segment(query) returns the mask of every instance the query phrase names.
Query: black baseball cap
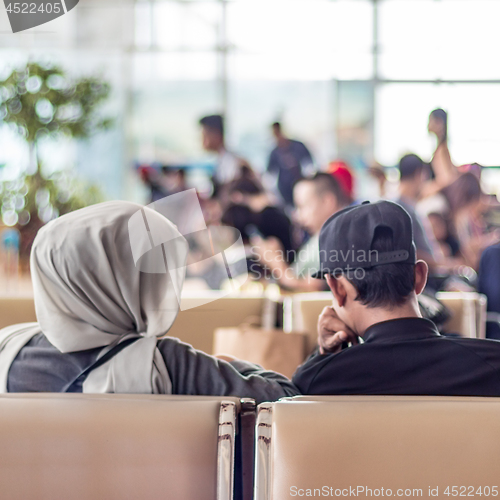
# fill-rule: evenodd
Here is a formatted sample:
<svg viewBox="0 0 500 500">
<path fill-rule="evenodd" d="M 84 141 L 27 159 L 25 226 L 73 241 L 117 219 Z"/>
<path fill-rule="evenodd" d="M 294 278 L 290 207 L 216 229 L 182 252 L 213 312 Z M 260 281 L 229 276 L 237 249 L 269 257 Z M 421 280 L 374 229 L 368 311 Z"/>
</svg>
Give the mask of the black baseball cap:
<svg viewBox="0 0 500 500">
<path fill-rule="evenodd" d="M 319 239 L 320 269 L 312 277 L 322 279 L 328 274 L 333 275 L 343 272 L 354 271 L 359 268 L 368 269 L 377 266 L 393 263 L 416 264 L 416 249 L 413 239 L 412 219 L 408 213 L 403 207 L 396 203 L 384 200 L 373 203 L 366 201 L 359 205 L 348 207 L 336 213 L 328 219 L 321 229 Z M 375 236 L 381 228 L 391 229 L 393 237 L 393 251 L 381 252 L 372 249 L 372 243 Z"/>
</svg>

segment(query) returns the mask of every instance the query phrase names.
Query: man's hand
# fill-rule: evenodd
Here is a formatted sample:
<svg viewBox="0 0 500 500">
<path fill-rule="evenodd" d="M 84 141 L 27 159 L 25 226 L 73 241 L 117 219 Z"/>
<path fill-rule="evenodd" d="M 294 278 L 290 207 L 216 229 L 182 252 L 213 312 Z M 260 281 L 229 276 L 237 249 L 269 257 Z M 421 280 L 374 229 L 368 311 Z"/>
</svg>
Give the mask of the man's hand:
<svg viewBox="0 0 500 500">
<path fill-rule="evenodd" d="M 335 353 L 340 352 L 343 342 L 349 342 L 353 344 L 359 344 L 358 337 L 344 322 L 340 320 L 332 307 L 325 307 L 318 319 L 318 341 L 320 354 Z"/>
</svg>

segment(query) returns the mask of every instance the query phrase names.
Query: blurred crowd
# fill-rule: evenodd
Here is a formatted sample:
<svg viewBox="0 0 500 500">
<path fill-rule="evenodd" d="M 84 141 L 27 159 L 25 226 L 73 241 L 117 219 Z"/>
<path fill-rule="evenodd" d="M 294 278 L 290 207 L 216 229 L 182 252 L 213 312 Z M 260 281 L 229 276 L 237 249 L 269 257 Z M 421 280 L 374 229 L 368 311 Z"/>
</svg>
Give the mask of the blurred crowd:
<svg viewBox="0 0 500 500">
<path fill-rule="evenodd" d="M 247 249 L 248 271 L 252 281 L 275 282 L 285 291 L 318 291 L 324 289 L 324 281 L 309 278 L 319 265 L 319 231 L 330 216 L 347 207 L 364 201 L 357 198 L 357 186 L 369 177 L 378 189 L 371 197 L 372 201 L 386 198 L 388 180 L 384 166 L 374 165 L 360 172 L 338 158 L 325 165 L 318 165 L 305 144 L 286 135 L 280 122 L 270 125 L 276 146 L 270 151 L 265 172 L 259 173 L 245 160 L 226 148 L 224 122 L 221 114 L 202 117 L 200 124 L 203 148 L 216 156 L 209 195 L 199 196 L 206 222 L 210 226 L 225 225 L 237 228 Z M 410 152 L 401 158 L 398 165 L 399 180 L 393 200 L 403 206 L 411 216 L 418 258 L 426 261 L 431 271 L 426 290 L 430 294 L 440 291 L 480 291 L 488 295 L 489 310 L 500 312 L 500 232 L 497 228 L 500 221 L 500 206 L 496 197 L 484 194 L 481 185 L 481 165 L 475 164 L 458 166 L 453 163 L 448 146 L 448 115 L 443 109 L 436 109 L 429 114 L 428 132 L 436 138 L 436 148 L 432 158 L 427 161 Z M 140 175 L 151 191 L 151 201 L 189 189 L 184 168 L 166 166 L 160 169 L 140 168 Z M 210 248 L 200 248 L 196 264 L 188 270 L 198 286 L 215 289 L 222 287 L 227 274 L 200 257 L 210 255 Z"/>
</svg>

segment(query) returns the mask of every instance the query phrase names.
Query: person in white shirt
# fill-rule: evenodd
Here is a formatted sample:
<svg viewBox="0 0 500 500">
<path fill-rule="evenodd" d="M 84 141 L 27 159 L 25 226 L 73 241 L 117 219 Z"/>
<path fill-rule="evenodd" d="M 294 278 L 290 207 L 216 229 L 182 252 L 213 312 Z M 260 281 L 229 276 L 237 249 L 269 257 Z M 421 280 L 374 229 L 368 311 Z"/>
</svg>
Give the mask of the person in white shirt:
<svg viewBox="0 0 500 500">
<path fill-rule="evenodd" d="M 224 119 L 222 115 L 209 115 L 201 118 L 199 122 L 202 132 L 202 142 L 203 148 L 207 151 L 212 152 L 217 154 L 217 163 L 213 178 L 215 186 L 225 185 L 232 181 L 238 176 L 241 166 L 247 163 L 245 161 L 226 149 L 224 137 Z"/>
</svg>

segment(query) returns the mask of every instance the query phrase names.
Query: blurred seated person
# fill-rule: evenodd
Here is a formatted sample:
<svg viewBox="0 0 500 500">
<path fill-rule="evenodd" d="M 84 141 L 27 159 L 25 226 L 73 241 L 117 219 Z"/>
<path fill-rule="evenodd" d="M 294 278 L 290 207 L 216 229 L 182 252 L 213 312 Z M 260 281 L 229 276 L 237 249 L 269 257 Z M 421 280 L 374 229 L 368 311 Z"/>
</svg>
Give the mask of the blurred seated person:
<svg viewBox="0 0 500 500">
<path fill-rule="evenodd" d="M 348 204 L 352 204 L 354 201 L 355 185 L 354 176 L 351 168 L 343 161 L 337 160 L 329 163 L 327 171 L 337 180 L 342 189 L 343 189 L 348 201 Z"/>
<path fill-rule="evenodd" d="M 187 243 L 174 224 L 157 212 L 133 203 L 116 201 L 94 205 L 71 213 L 50 222 L 40 230 L 32 247 L 31 270 L 38 323 L 14 325 L 0 330 L 0 392 L 59 392 L 210 395 L 248 397 L 263 401 L 296 395 L 297 390 L 286 377 L 263 369 L 251 363 L 224 356 L 224 360 L 203 353 L 177 339 L 166 336 L 179 311 L 179 296 L 183 286 L 187 249 Z M 151 235 L 145 224 L 146 219 L 154 234 L 161 233 L 166 243 L 150 248 Z"/>
<path fill-rule="evenodd" d="M 295 373 L 292 380 L 303 394 L 328 395 L 422 395 L 445 396 L 500 396 L 500 342 L 482 339 L 441 336 L 433 322 L 422 318 L 417 298 L 425 287 L 427 276 L 427 264 L 416 258 L 416 249 L 412 237 L 412 221 L 408 214 L 400 205 L 385 200 L 351 207 L 333 216 L 323 227 L 320 235 L 321 267 L 316 277 L 325 280 L 332 292 L 332 306 L 324 309 L 318 321 L 318 350 Z M 328 258 L 333 253 L 341 257 L 333 263 Z M 343 348 L 346 342 L 351 343 L 350 347 Z"/>
<path fill-rule="evenodd" d="M 167 165 L 162 167 L 162 171 L 164 176 L 166 189 L 169 194 L 173 194 L 181 192 L 187 190 L 188 188 L 186 181 L 186 173 L 185 169 Z"/>
<path fill-rule="evenodd" d="M 464 262 L 461 257 L 459 244 L 457 238 L 453 235 L 450 224 L 450 220 L 441 213 L 433 212 L 428 214 L 427 218 L 431 226 L 435 238 L 445 259 L 449 260 L 456 260 L 458 265 Z"/>
<path fill-rule="evenodd" d="M 148 165 L 141 165 L 139 168 L 139 173 L 143 182 L 147 185 L 150 190 L 150 203 L 161 199 L 167 196 L 186 190 L 187 188 L 184 169 L 176 166 L 165 165 L 158 169 Z"/>
<path fill-rule="evenodd" d="M 222 115 L 211 115 L 202 117 L 199 121 L 202 133 L 202 143 L 204 150 L 217 154 L 216 167 L 213 175 L 214 191 L 216 192 L 218 188 L 232 181 L 238 176 L 240 167 L 246 164 L 246 162 L 230 151 L 227 150 L 225 145 L 224 124 L 224 119 Z"/>
<path fill-rule="evenodd" d="M 500 320 L 500 242 L 485 249 L 481 256 L 479 269 L 478 284 L 478 291 L 487 296 L 487 306 L 488 312 L 497 313 Z M 487 322 L 486 337 L 500 340 L 500 322 Z"/>
<path fill-rule="evenodd" d="M 447 202 L 448 212 L 458 239 L 461 254 L 466 264 L 477 271 L 480 257 L 484 249 L 500 240 L 498 231 L 490 232 L 484 219 L 485 212 L 490 208 L 486 197 L 482 191 L 478 177 L 472 173 L 468 172 L 458 176 L 454 182 L 445 188 L 441 192 Z"/>
<path fill-rule="evenodd" d="M 276 237 L 287 254 L 295 248 L 292 242 L 292 230 L 291 223 L 284 211 L 273 204 L 261 184 L 253 173 L 248 168 L 242 168 L 242 176 L 228 186 L 229 199 L 232 203 L 226 210 L 222 217 L 222 223 L 234 227 L 239 230 L 242 235 L 244 242 L 249 242 L 251 236 L 257 235 L 265 239 L 271 237 Z"/>
<path fill-rule="evenodd" d="M 386 174 L 382 165 L 376 162 L 368 168 L 368 180 L 370 184 L 374 189 L 376 199 L 386 198 L 387 179 Z M 374 196 L 370 194 L 370 199 Z"/>
<path fill-rule="evenodd" d="M 277 184 L 278 190 L 286 206 L 293 207 L 294 205 L 293 188 L 296 182 L 306 175 L 313 167 L 313 160 L 311 154 L 307 148 L 302 142 L 288 138 L 283 132 L 281 123 L 276 122 L 272 124 L 272 131 L 276 142 L 276 146 L 272 151 L 268 161 L 267 172 L 273 176 L 277 176 Z"/>
<path fill-rule="evenodd" d="M 198 290 L 208 289 L 215 290 L 220 290 L 228 279 L 228 273 L 224 263 L 214 258 L 211 241 L 203 237 L 201 233 L 193 233 L 185 236 L 189 246 L 189 251 L 186 263 L 186 274 L 185 289 Z"/>
<path fill-rule="evenodd" d="M 317 173 L 313 177 L 300 180 L 295 186 L 293 192 L 296 209 L 295 214 L 295 220 L 301 227 L 307 231 L 310 237 L 296 253 L 295 262 L 289 267 L 282 247 L 276 239 L 272 238 L 256 241 L 253 248 L 257 254 L 258 262 L 270 269 L 272 277 L 277 281 L 279 285 L 289 290 L 298 292 L 319 291 L 324 289 L 323 283 L 319 280 L 311 279 L 311 275 L 319 269 L 319 233 L 324 223 L 334 214 L 348 205 L 348 199 L 337 181 L 328 173 Z"/>
</svg>

